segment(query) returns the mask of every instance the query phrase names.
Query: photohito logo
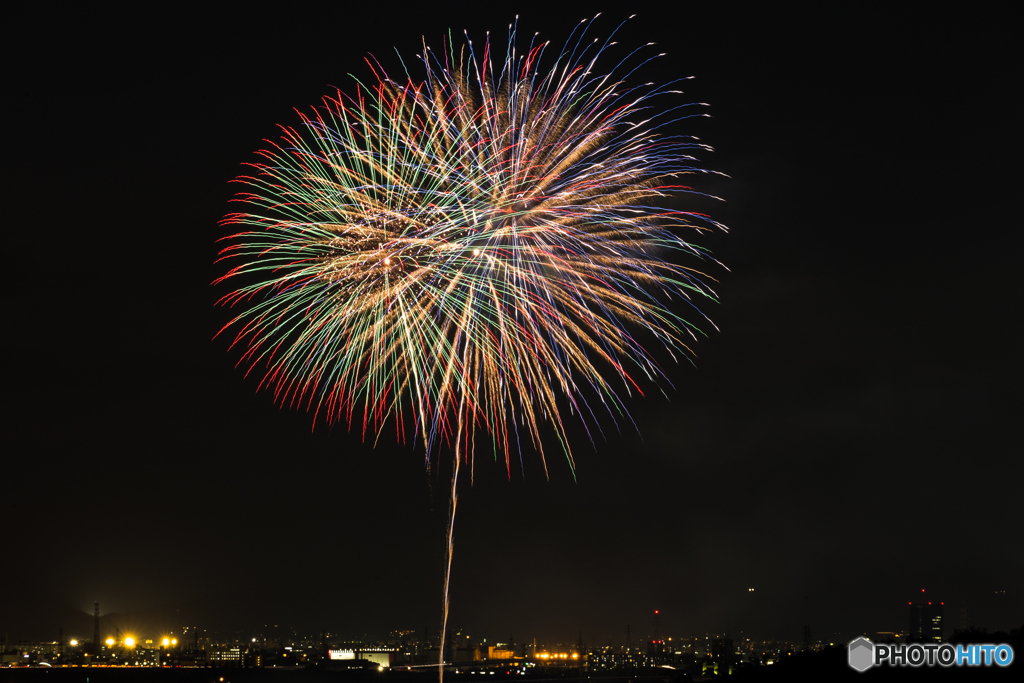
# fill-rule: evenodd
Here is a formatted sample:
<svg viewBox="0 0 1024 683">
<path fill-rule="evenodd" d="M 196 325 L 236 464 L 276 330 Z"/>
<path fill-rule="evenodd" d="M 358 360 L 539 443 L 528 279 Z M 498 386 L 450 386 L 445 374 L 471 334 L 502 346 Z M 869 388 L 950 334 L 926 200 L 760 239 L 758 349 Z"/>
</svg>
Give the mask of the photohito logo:
<svg viewBox="0 0 1024 683">
<path fill-rule="evenodd" d="M 848 662 L 850 667 L 862 672 L 873 666 L 879 666 L 884 663 L 890 666 L 989 666 L 1007 666 L 1012 663 L 1014 654 L 1011 646 L 1004 644 L 990 644 L 954 645 L 946 643 L 906 644 L 875 644 L 862 637 L 848 643 Z"/>
<path fill-rule="evenodd" d="M 850 642 L 848 648 L 848 662 L 851 667 L 859 671 L 863 671 L 869 668 L 873 665 L 874 655 L 874 645 L 869 641 L 863 637 Z"/>
</svg>

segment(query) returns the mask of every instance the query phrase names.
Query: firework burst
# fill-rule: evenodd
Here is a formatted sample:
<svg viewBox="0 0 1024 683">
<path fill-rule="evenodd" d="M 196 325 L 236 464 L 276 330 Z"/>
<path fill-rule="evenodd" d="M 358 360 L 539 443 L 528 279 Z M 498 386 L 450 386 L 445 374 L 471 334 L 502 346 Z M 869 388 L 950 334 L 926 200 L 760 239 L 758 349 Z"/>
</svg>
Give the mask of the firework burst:
<svg viewBox="0 0 1024 683">
<path fill-rule="evenodd" d="M 616 43 L 591 39 L 585 22 L 557 54 L 534 36 L 525 52 L 517 53 L 512 25 L 504 59 L 495 55 L 489 39 L 480 47 L 446 40 L 440 54 L 423 45 L 423 78 L 391 78 L 377 61 L 368 60 L 376 80 L 371 86 L 357 81 L 350 94 L 336 93 L 261 151 L 235 200 L 245 208 L 224 217 L 223 224 L 241 229 L 225 238 L 221 259 L 230 268 L 217 281 L 236 285 L 220 302 L 239 311 L 228 325 L 244 366 L 262 373 L 261 383 L 283 405 L 308 407 L 319 421 L 356 423 L 376 440 L 391 420 L 400 439 L 422 439 L 428 464 L 442 442 L 469 458 L 479 433 L 487 436 L 490 450 L 507 462 L 528 442 L 544 457 L 542 427 L 550 424 L 571 466 L 572 456 L 563 421 L 567 410 L 592 430 L 605 413 L 615 422 L 627 414 L 622 397 L 669 381 L 648 347 L 661 348 L 674 358 L 686 357 L 697 328 L 689 319 L 704 320 L 695 301 L 714 296 L 701 273 L 679 262 L 683 253 L 706 260 L 709 256 L 682 236 L 718 226 L 706 216 L 676 209 L 684 175 L 702 171 L 690 155 L 703 146 L 695 139 L 662 132 L 695 110 L 671 104 L 676 85 L 629 84 L 634 71 L 655 56 L 644 45 L 605 73 L 596 63 Z"/>
</svg>

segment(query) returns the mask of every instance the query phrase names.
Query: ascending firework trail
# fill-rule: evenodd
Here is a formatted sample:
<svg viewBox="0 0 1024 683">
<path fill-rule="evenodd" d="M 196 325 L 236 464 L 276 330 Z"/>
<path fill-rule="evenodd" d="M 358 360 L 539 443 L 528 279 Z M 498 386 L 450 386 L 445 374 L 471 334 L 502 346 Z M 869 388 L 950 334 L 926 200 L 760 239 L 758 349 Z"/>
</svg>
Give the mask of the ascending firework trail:
<svg viewBox="0 0 1024 683">
<path fill-rule="evenodd" d="M 524 444 L 538 451 L 547 474 L 541 427 L 552 430 L 571 468 L 574 463 L 563 420 L 564 412 L 577 415 L 589 434 L 600 426 L 594 407 L 614 423 L 627 416 L 622 394 L 642 393 L 639 382 L 671 384 L 649 348 L 675 359 L 691 355 L 687 343 L 700 332 L 690 319 L 705 319 L 695 300 L 714 297 L 701 272 L 679 263 L 684 255 L 713 260 L 681 235 L 721 227 L 705 215 L 680 210 L 683 176 L 700 171 L 690 153 L 707 147 L 674 131 L 698 104 L 673 104 L 677 85 L 630 84 L 636 70 L 656 58 L 647 45 L 626 53 L 610 71 L 600 71 L 596 62 L 617 48 L 612 37 L 596 41 L 583 21 L 559 51 L 533 37 L 523 53 L 516 50 L 516 25 L 511 25 L 504 59 L 494 56 L 489 37 L 480 49 L 468 40 L 459 47 L 448 37 L 439 53 L 424 45 L 421 77 L 392 78 L 377 61 L 367 60 L 376 80 L 328 98 L 260 152 L 234 201 L 241 207 L 221 221 L 239 231 L 222 238 L 223 281 L 236 287 L 219 301 L 239 311 L 226 326 L 248 372 L 261 367 L 261 382 L 282 405 L 304 405 L 316 420 L 357 422 L 377 440 L 390 419 L 400 439 L 422 440 L 426 464 L 445 447 L 454 451 L 441 656 L 442 671 L 459 463 L 472 465 L 478 434 L 488 437 L 486 448 L 509 464 Z"/>
</svg>

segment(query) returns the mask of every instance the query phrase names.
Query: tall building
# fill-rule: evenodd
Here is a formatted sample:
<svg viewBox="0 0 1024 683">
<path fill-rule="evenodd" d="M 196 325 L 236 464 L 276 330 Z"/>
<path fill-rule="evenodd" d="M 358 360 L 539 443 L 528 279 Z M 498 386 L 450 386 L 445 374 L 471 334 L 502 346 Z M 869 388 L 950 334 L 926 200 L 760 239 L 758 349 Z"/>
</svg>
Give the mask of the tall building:
<svg viewBox="0 0 1024 683">
<path fill-rule="evenodd" d="M 909 633 L 911 637 L 927 641 L 941 642 L 943 638 L 943 611 L 944 603 L 923 602 L 918 604 L 910 603 L 909 616 L 910 616 Z"/>
</svg>

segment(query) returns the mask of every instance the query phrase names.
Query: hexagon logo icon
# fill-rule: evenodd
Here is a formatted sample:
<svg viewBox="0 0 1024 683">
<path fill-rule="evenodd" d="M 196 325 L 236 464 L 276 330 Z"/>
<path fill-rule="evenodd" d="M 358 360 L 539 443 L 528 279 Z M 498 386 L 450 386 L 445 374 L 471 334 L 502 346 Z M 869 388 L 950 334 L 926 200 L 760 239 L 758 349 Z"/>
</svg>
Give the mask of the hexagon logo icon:
<svg viewBox="0 0 1024 683">
<path fill-rule="evenodd" d="M 849 666 L 858 671 L 862 672 L 873 666 L 874 650 L 874 645 L 868 640 L 862 637 L 849 643 L 848 648 L 848 660 Z"/>
</svg>

